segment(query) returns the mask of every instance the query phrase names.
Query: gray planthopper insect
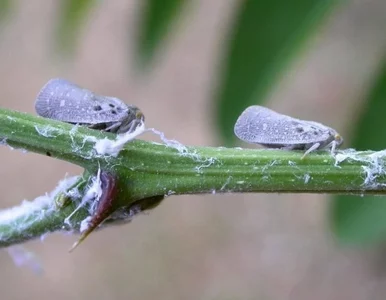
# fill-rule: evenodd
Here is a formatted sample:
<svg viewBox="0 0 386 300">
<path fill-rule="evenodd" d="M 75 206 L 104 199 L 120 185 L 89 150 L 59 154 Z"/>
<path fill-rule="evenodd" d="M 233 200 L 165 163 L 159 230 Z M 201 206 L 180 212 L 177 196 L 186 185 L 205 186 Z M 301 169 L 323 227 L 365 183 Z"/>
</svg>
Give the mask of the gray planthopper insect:
<svg viewBox="0 0 386 300">
<path fill-rule="evenodd" d="M 48 118 L 74 124 L 84 125 L 90 128 L 116 133 L 122 133 L 134 131 L 136 127 L 144 121 L 144 116 L 140 110 L 134 105 L 128 105 L 124 103 L 118 98 L 98 95 L 86 89 L 80 87 L 64 79 L 57 78 L 49 80 L 38 94 L 35 104 L 35 109 L 38 115 Z"/>
<path fill-rule="evenodd" d="M 272 110 L 261 106 L 255 105 L 247 108 L 239 117 L 234 127 L 234 131 L 237 137 L 245 142 L 259 144 L 268 148 L 291 150 L 307 150 L 302 157 L 302 159 L 311 152 L 320 149 L 331 149 L 332 154 L 343 142 L 343 139 L 335 130 L 320 123 L 311 121 L 307 121 L 294 118 L 278 113 Z"/>
</svg>

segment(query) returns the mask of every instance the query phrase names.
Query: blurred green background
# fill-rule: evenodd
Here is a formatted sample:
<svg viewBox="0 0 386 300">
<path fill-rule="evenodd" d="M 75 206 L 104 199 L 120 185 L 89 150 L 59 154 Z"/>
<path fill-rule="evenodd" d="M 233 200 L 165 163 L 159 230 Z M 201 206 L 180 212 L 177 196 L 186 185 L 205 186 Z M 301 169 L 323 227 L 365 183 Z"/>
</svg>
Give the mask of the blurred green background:
<svg viewBox="0 0 386 300">
<path fill-rule="evenodd" d="M 43 84 L 52 77 L 64 77 L 98 93 L 118 97 L 141 108 L 146 116 L 147 126 L 163 131 L 167 136 L 188 145 L 235 146 L 251 147 L 234 140 L 233 124 L 240 113 L 249 105 L 260 104 L 268 106 L 282 113 L 303 119 L 318 121 L 337 129 L 345 139 L 344 147 L 354 147 L 360 150 L 383 150 L 386 144 L 386 62 L 386 2 L 382 0 L 321 1 L 311 0 L 278 1 L 226 0 L 164 0 L 128 1 L 64 0 L 58 1 L 28 0 L 10 1 L 0 0 L 0 86 L 2 107 L 33 113 L 34 98 Z M 384 241 L 386 237 L 386 200 L 381 197 L 367 197 L 310 195 L 218 194 L 203 196 L 172 196 L 148 215 L 139 216 L 129 225 L 107 229 L 94 234 L 71 255 L 66 252 L 77 236 L 54 234 L 24 245 L 39 256 L 45 273 L 37 275 L 27 268 L 17 269 L 5 251 L 1 257 L 0 287 L 4 298 L 77 299 L 328 299 L 384 299 L 385 285 Z M 79 168 L 45 157 L 13 151 L 3 147 L 0 151 L 2 159 L 0 188 L 3 196 L 1 207 L 6 208 L 50 191 L 65 174 L 80 174 Z M 155 139 L 145 135 L 143 139 Z"/>
</svg>

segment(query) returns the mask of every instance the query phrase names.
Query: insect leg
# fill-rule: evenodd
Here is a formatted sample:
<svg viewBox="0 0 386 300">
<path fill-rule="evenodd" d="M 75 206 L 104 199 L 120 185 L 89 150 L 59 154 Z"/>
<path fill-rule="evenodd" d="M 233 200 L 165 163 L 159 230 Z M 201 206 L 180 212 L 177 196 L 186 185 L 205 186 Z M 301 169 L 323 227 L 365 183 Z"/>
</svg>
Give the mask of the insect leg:
<svg viewBox="0 0 386 300">
<path fill-rule="evenodd" d="M 136 120 L 132 120 L 130 123 L 120 122 L 115 122 L 111 125 L 108 127 L 104 129 L 104 131 L 118 133 L 134 132 L 134 131 L 138 124 L 140 124 L 139 120 L 135 119 Z"/>
<path fill-rule="evenodd" d="M 130 133 L 134 132 L 139 125 L 144 121 L 140 119 L 135 119 L 128 122 L 122 122 L 121 126 L 120 127 L 117 131 L 117 133 Z"/>
<path fill-rule="evenodd" d="M 313 151 L 317 150 L 320 146 L 322 144 L 318 143 L 313 144 L 306 152 L 305 152 L 301 158 L 302 159 L 304 159 L 306 155 L 312 152 Z"/>
<path fill-rule="evenodd" d="M 118 131 L 119 128 L 122 124 L 122 122 L 114 122 L 113 124 L 108 127 L 104 129 L 104 131 L 109 132 L 114 132 Z"/>
<path fill-rule="evenodd" d="M 331 155 L 334 155 L 336 150 L 337 143 L 335 140 L 331 142 L 331 152 L 330 150 Z"/>
</svg>

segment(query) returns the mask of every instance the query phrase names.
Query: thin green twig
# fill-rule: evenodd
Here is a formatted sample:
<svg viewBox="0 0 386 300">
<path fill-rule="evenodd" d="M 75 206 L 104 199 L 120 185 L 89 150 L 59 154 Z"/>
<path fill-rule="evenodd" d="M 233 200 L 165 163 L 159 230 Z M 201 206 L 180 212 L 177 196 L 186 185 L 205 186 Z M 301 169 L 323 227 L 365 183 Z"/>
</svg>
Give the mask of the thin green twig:
<svg viewBox="0 0 386 300">
<path fill-rule="evenodd" d="M 117 157 L 97 154 L 94 148 L 96 141 L 104 138 L 115 139 L 115 135 L 59 122 L 13 111 L 0 109 L 0 140 L 6 145 L 39 153 L 70 162 L 83 167 L 92 175 L 100 168 L 114 173 L 121 183 L 122 188 L 116 207 L 127 207 L 136 202 L 153 197 L 187 194 L 218 193 L 255 193 L 259 192 L 270 193 L 319 193 L 382 194 L 386 192 L 385 152 L 358 152 L 347 150 L 339 152 L 335 157 L 324 151 L 311 154 L 302 160 L 302 152 L 275 150 L 257 150 L 236 148 L 212 147 L 186 147 L 182 145 L 170 143 L 163 144 L 138 140 L 128 143 Z M 72 204 L 62 209 L 52 209 L 42 219 L 41 208 L 33 213 L 25 209 L 25 214 L 18 215 L 12 220 L 1 218 L 5 211 L 0 213 L 0 247 L 39 236 L 48 232 L 63 229 L 64 221 L 75 208 Z M 77 227 L 88 213 L 81 211 L 72 218 Z M 6 241 L 1 239 L 4 235 L 8 237 Z"/>
</svg>

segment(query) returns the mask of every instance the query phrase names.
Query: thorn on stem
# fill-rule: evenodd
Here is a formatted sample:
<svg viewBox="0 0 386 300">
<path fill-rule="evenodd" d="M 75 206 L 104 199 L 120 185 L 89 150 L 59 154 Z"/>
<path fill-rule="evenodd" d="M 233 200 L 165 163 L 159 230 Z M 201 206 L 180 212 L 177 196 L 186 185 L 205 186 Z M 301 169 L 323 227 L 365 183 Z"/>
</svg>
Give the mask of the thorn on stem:
<svg viewBox="0 0 386 300">
<path fill-rule="evenodd" d="M 91 233 L 107 218 L 112 214 L 113 210 L 113 202 L 116 198 L 118 191 L 118 187 L 117 180 L 115 176 L 105 171 L 101 171 L 100 176 L 101 185 L 102 193 L 99 199 L 94 200 L 98 202 L 97 207 L 90 221 L 86 230 L 82 234 L 78 241 L 74 243 L 69 252 L 71 252 L 85 240 L 88 236 Z"/>
</svg>

